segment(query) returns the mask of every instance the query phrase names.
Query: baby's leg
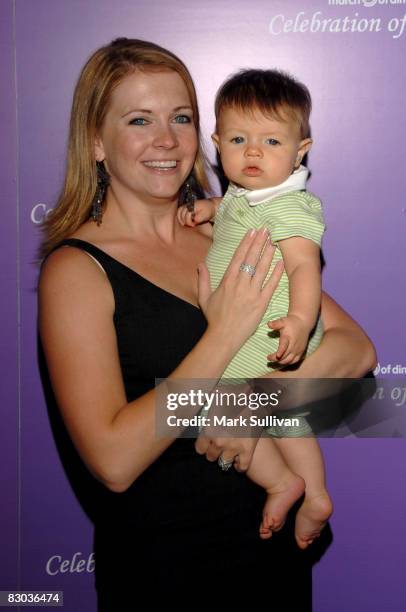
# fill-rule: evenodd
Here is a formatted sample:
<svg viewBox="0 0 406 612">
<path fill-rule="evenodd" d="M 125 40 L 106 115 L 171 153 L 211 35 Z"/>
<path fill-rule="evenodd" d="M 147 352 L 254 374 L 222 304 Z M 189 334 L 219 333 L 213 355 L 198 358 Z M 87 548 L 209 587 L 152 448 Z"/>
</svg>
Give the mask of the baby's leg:
<svg viewBox="0 0 406 612">
<path fill-rule="evenodd" d="M 320 448 L 316 439 L 312 437 L 307 438 L 283 438 L 275 439 L 276 444 L 283 457 L 289 466 L 293 470 L 303 478 L 306 484 L 304 500 L 296 516 L 295 535 L 299 548 L 306 549 L 320 533 L 332 513 L 332 502 L 326 489 L 324 463 Z"/>
<path fill-rule="evenodd" d="M 288 468 L 273 440 L 269 438 L 261 438 L 257 445 L 247 474 L 249 478 L 266 490 L 268 495 L 263 512 L 263 520 L 260 527 L 260 537 L 264 539 L 271 537 L 273 531 L 279 530 L 283 525 L 288 511 L 297 499 L 303 494 L 305 485 L 303 479 Z"/>
</svg>

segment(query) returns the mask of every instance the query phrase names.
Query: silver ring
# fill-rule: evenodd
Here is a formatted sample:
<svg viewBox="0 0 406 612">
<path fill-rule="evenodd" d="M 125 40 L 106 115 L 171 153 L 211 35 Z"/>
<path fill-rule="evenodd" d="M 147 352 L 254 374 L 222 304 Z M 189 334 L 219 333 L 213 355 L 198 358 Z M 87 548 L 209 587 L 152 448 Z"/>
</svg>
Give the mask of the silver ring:
<svg viewBox="0 0 406 612">
<path fill-rule="evenodd" d="M 224 460 L 223 456 L 221 454 L 220 457 L 218 459 L 218 464 L 220 468 L 224 471 L 228 471 L 232 466 L 234 462 L 234 458 L 230 461 L 231 460 L 228 461 Z"/>
<path fill-rule="evenodd" d="M 250 264 L 244 263 L 242 263 L 239 269 L 240 271 L 248 273 L 251 277 L 254 276 L 256 269 L 256 267 Z"/>
</svg>

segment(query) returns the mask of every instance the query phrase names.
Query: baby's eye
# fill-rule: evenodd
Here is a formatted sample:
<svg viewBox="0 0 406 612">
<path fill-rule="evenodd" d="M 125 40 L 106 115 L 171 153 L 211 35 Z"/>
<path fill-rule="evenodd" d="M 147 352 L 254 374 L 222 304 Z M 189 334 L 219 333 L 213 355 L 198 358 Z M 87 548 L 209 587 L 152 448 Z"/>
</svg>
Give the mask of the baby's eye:
<svg viewBox="0 0 406 612">
<path fill-rule="evenodd" d="M 191 117 L 187 115 L 176 115 L 174 119 L 175 123 L 185 124 L 186 123 L 191 123 Z"/>
<path fill-rule="evenodd" d="M 235 144 L 240 144 L 244 142 L 244 138 L 240 136 L 236 136 L 236 137 L 231 138 L 231 142 Z"/>
<path fill-rule="evenodd" d="M 132 125 L 137 125 L 141 126 L 143 125 L 147 125 L 148 121 L 148 120 L 142 117 L 137 117 L 130 120 L 129 124 Z"/>
<path fill-rule="evenodd" d="M 280 142 L 275 139 L 271 138 L 267 138 L 265 142 L 270 145 L 274 146 L 280 144 Z"/>
</svg>

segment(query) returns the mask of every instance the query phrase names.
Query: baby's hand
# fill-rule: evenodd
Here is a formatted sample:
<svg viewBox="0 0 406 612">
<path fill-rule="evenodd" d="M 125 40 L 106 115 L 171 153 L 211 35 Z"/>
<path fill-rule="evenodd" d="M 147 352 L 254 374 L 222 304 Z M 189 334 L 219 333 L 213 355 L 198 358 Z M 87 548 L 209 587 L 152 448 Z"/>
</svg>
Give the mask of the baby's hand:
<svg viewBox="0 0 406 612">
<path fill-rule="evenodd" d="M 280 332 L 279 346 L 276 352 L 268 356 L 269 361 L 277 361 L 282 365 L 291 365 L 298 362 L 301 358 L 307 346 L 310 331 L 308 326 L 304 320 L 294 314 L 269 322 L 268 325 L 272 329 Z"/>
<path fill-rule="evenodd" d="M 217 207 L 216 200 L 218 199 L 212 198 L 214 199 L 199 200 L 195 200 L 193 210 L 190 210 L 187 205 L 183 205 L 178 208 L 177 215 L 179 223 L 184 226 L 194 227 L 195 226 L 210 221 L 215 216 Z"/>
</svg>

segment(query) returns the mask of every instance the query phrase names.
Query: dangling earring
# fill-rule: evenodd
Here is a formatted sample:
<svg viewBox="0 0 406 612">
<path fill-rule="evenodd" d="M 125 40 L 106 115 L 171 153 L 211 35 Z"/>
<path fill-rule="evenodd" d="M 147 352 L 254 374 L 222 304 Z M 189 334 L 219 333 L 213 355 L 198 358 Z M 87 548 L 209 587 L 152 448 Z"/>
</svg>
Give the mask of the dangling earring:
<svg viewBox="0 0 406 612">
<path fill-rule="evenodd" d="M 197 198 L 197 197 L 192 188 L 191 183 L 192 177 L 190 176 L 186 181 L 181 190 L 179 200 L 179 205 L 185 205 L 188 211 L 194 214 L 194 204 Z"/>
<path fill-rule="evenodd" d="M 97 173 L 97 186 L 95 195 L 92 204 L 92 208 L 91 217 L 95 223 L 96 222 L 98 227 L 102 222 L 102 217 L 103 213 L 102 206 L 110 180 L 110 176 L 105 169 L 103 162 L 96 161 Z"/>
</svg>

